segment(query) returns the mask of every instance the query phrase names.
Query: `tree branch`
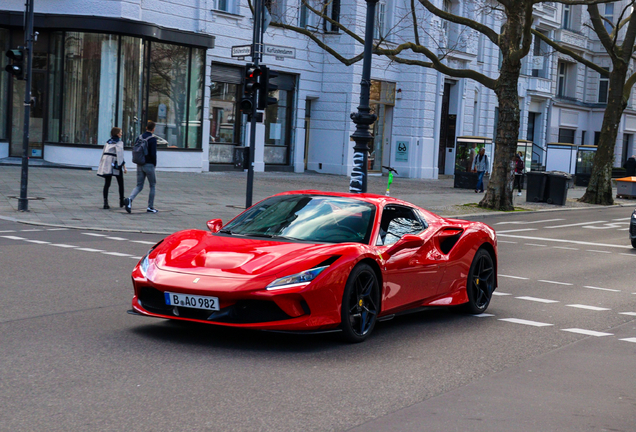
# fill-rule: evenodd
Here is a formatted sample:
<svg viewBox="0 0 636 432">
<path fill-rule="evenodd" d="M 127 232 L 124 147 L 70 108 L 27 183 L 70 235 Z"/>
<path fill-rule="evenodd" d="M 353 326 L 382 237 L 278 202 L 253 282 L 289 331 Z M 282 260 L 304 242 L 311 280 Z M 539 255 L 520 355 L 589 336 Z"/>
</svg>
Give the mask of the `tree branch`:
<svg viewBox="0 0 636 432">
<path fill-rule="evenodd" d="M 601 43 L 609 55 L 613 62 L 617 57 L 614 49 L 615 45 L 603 24 L 597 5 L 593 4 L 588 6 L 588 10 L 592 24 L 593 28 L 599 39 Z"/>
<path fill-rule="evenodd" d="M 413 24 L 414 34 L 415 43 L 420 46 L 420 42 L 418 26 L 416 14 L 415 9 L 415 0 L 411 0 L 411 11 Z"/>
<path fill-rule="evenodd" d="M 573 58 L 577 61 L 591 69 L 602 74 L 607 74 L 607 70 L 604 68 L 591 61 L 586 59 L 572 50 L 562 46 L 557 43 L 553 41 L 545 35 L 535 29 L 531 29 L 533 34 L 538 37 L 546 43 L 551 47 L 557 51 L 567 55 Z"/>
</svg>

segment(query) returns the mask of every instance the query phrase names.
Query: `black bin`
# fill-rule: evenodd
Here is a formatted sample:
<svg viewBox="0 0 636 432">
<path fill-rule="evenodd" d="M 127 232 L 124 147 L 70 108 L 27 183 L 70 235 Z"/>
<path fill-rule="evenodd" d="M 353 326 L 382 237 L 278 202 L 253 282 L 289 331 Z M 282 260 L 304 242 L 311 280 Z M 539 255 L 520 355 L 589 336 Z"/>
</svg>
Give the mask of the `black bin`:
<svg viewBox="0 0 636 432">
<path fill-rule="evenodd" d="M 249 161 L 249 147 L 241 146 L 234 147 L 233 160 L 234 167 L 240 169 L 247 169 Z"/>
<path fill-rule="evenodd" d="M 564 172 L 556 171 L 546 172 L 548 180 L 547 195 L 546 202 L 550 204 L 561 205 L 565 205 L 567 198 L 568 183 L 571 179 L 571 175 Z"/>
<path fill-rule="evenodd" d="M 525 174 L 527 175 L 526 200 L 528 202 L 545 202 L 547 198 L 546 196 L 547 176 L 545 172 L 539 171 L 530 171 Z"/>
</svg>

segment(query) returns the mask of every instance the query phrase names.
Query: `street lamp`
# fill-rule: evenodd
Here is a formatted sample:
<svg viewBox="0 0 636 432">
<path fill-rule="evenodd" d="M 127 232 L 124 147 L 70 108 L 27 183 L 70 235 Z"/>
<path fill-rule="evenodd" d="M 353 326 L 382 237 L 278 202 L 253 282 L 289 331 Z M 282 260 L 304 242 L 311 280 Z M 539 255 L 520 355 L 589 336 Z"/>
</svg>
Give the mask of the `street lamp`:
<svg viewBox="0 0 636 432">
<path fill-rule="evenodd" d="M 353 159 L 354 165 L 351 175 L 350 188 L 350 193 L 367 193 L 368 144 L 373 138 L 370 132 L 370 126 L 376 121 L 377 117 L 375 114 L 371 114 L 369 104 L 371 83 L 370 78 L 371 63 L 372 57 L 375 10 L 378 0 L 366 0 L 367 6 L 363 63 L 361 85 L 360 102 L 357 112 L 351 113 L 350 117 L 356 126 L 356 130 L 351 136 L 355 142 Z"/>
</svg>

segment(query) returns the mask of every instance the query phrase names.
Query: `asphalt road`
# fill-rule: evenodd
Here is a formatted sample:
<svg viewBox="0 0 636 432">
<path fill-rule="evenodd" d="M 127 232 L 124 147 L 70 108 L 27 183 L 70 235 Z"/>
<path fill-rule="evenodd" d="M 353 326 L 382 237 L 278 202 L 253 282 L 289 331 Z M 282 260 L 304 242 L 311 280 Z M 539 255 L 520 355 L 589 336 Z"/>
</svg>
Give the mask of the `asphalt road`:
<svg viewBox="0 0 636 432">
<path fill-rule="evenodd" d="M 481 218 L 499 231 L 499 288 L 485 316 L 465 316 L 442 309 L 405 316 L 380 324 L 364 344 L 346 345 L 330 335 L 302 336 L 239 331 L 204 325 L 183 324 L 127 315 L 131 296 L 130 270 L 160 236 L 128 233 L 110 233 L 39 228 L 0 220 L 0 296 L 0 431 L 241 431 L 384 430 L 407 431 L 570 431 L 593 430 L 635 431 L 636 417 L 636 255 L 627 238 L 630 209 L 611 209 L 508 214 Z"/>
</svg>

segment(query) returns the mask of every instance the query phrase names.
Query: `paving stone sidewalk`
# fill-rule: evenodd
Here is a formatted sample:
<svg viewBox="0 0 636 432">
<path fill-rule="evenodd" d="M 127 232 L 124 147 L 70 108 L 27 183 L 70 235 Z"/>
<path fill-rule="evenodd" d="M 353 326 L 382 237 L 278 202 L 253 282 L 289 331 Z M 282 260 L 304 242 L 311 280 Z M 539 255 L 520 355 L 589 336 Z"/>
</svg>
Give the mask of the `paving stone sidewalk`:
<svg viewBox="0 0 636 432">
<path fill-rule="evenodd" d="M 29 212 L 17 211 L 20 189 L 20 166 L 0 166 L 0 218 L 41 225 L 104 230 L 126 230 L 167 234 L 181 229 L 194 228 L 205 229 L 205 222 L 213 217 L 227 221 L 242 211 L 245 204 L 247 174 L 243 172 L 217 172 L 195 173 L 158 172 L 155 205 L 160 213 L 154 214 L 146 213 L 148 184 L 134 201 L 132 215 L 118 207 L 117 185 L 114 180 L 110 190 L 110 210 L 102 209 L 102 191 L 104 180 L 96 175 L 95 171 L 37 167 L 30 167 L 28 188 Z M 410 179 L 395 177 L 391 190 L 391 195 L 423 207 L 443 216 L 456 216 L 485 212 L 470 205 L 478 202 L 482 195 L 470 190 L 455 189 L 451 178 L 436 180 Z M 290 173 L 268 172 L 255 174 L 253 203 L 275 193 L 291 190 L 308 189 L 328 191 L 348 191 L 349 177 L 312 173 Z M 584 188 L 576 187 L 568 190 L 568 201 L 564 207 L 540 203 L 525 203 L 525 193 L 520 197 L 515 196 L 515 206 L 528 210 L 543 210 L 589 206 L 575 201 L 585 192 Z M 385 194 L 387 177 L 369 176 L 367 192 Z M 136 174 L 130 171 L 125 177 L 125 192 L 128 196 L 136 184 Z M 618 205 L 631 205 L 631 201 L 617 200 Z"/>
</svg>

